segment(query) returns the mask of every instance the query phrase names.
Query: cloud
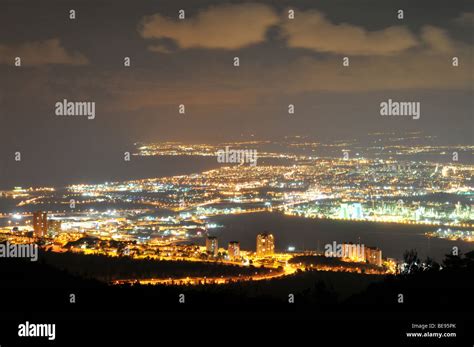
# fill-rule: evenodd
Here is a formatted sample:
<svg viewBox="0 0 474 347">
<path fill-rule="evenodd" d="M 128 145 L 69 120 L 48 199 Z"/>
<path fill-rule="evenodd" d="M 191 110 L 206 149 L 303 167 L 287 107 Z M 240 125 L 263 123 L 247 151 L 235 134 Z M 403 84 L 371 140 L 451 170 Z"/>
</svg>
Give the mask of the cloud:
<svg viewBox="0 0 474 347">
<path fill-rule="evenodd" d="M 196 48 L 227 49 L 231 50 L 236 49 L 264 41 L 267 29 L 271 26 L 277 24 L 279 20 L 278 16 L 271 7 L 265 5 L 249 3 L 245 4 L 233 4 L 214 6 L 200 12 L 194 17 L 190 17 L 183 20 L 169 19 L 159 14 L 152 15 L 144 18 L 139 27 L 139 31 L 143 38 L 152 39 L 169 38 L 175 40 L 180 48 Z"/>
<path fill-rule="evenodd" d="M 342 59 L 329 56 L 325 58 L 306 56 L 295 58 L 282 64 L 267 64 L 264 60 L 256 61 L 252 64 L 240 66 L 237 79 L 235 70 L 229 69 L 228 65 L 217 62 L 205 68 L 194 69 L 190 66 L 185 68 L 186 79 L 168 77 L 166 82 L 145 71 L 133 76 L 121 75 L 112 83 L 107 82 L 103 87 L 110 95 L 117 109 L 135 111 L 141 109 L 153 109 L 160 106 L 184 104 L 205 105 L 216 107 L 220 105 L 233 105 L 237 107 L 244 105 L 258 105 L 261 101 L 284 94 L 291 95 L 322 92 L 350 93 L 390 91 L 441 90 L 469 90 L 472 84 L 469 67 L 470 47 L 461 45 L 454 47 L 461 63 L 457 68 L 451 65 L 452 55 L 428 48 L 424 50 L 411 51 L 395 56 L 362 56 L 350 57 L 350 67 L 342 67 Z"/>
<path fill-rule="evenodd" d="M 421 36 L 423 41 L 427 44 L 429 48 L 435 51 L 448 53 L 453 51 L 453 44 L 452 42 L 444 30 L 433 26 L 423 26 Z"/>
<path fill-rule="evenodd" d="M 417 44 L 409 49 L 395 51 L 378 47 L 378 54 L 350 54 L 350 67 L 342 67 L 342 57 L 333 54 L 356 50 L 351 45 L 342 45 L 328 54 L 315 55 L 305 51 L 297 51 L 287 55 L 288 48 L 279 46 L 274 48 L 271 61 L 259 50 L 246 53 L 246 58 L 238 69 L 234 68 L 228 59 L 213 59 L 211 64 L 208 58 L 215 53 L 203 50 L 196 53 L 194 61 L 180 60 L 179 69 L 156 68 L 143 66 L 133 70 L 133 74 L 127 69 L 92 67 L 86 71 L 71 70 L 71 75 L 42 76 L 35 87 L 29 93 L 41 99 L 47 87 L 52 99 L 65 94 L 78 95 L 83 99 L 100 98 L 108 110 L 121 111 L 154 110 L 162 106 L 173 107 L 182 103 L 209 107 L 253 105 L 283 94 L 294 95 L 301 93 L 333 92 L 340 93 L 378 92 L 388 90 L 469 90 L 473 87 L 469 62 L 472 55 L 472 45 L 451 39 L 443 29 L 432 26 L 424 26 L 413 40 Z M 184 47 L 179 40 L 169 43 L 163 38 L 157 42 L 150 42 L 150 49 L 166 53 Z M 70 57 L 55 39 L 54 45 L 44 45 L 33 52 L 43 52 L 47 47 L 61 50 L 63 59 L 45 59 L 43 54 L 42 62 L 63 61 Z M 6 86 L 12 81 L 16 83 L 15 94 L 22 87 L 18 75 L 12 72 L 2 78 Z M 453 55 L 459 57 L 460 64 L 457 68 L 451 65 Z M 164 57 L 163 62 L 175 62 L 175 57 Z M 0 46 L 1 60 L 5 54 L 4 47 Z M 32 92 L 41 88 L 41 94 Z M 287 25 L 286 18 L 281 25 Z M 31 80 L 31 75 L 23 78 Z M 11 64 L 12 57 L 6 60 Z M 298 19 L 303 13 L 297 13 Z M 30 52 L 27 56 L 34 57 Z"/>
<path fill-rule="evenodd" d="M 408 53 L 401 56 L 379 57 L 355 57 L 350 59 L 350 67 L 342 67 L 342 63 L 334 64 L 334 59 L 316 59 L 308 57 L 301 58 L 289 65 L 286 69 L 287 76 L 285 86 L 288 92 L 292 93 L 323 91 L 340 92 L 375 92 L 385 90 L 428 90 L 459 89 L 470 90 L 472 82 L 469 72 L 469 47 L 456 51 L 461 61 L 459 67 L 452 67 L 451 62 L 451 56 L 443 54 L 434 54 L 430 51 Z"/>
<path fill-rule="evenodd" d="M 430 49 L 411 51 L 395 56 L 360 56 L 350 57 L 350 67 L 342 67 L 342 58 L 331 56 L 316 58 L 308 55 L 293 58 L 278 64 L 268 64 L 266 60 L 256 58 L 252 64 L 242 64 L 238 71 L 229 67 L 228 62 L 216 61 L 209 65 L 204 62 L 196 68 L 195 64 L 183 65 L 181 70 L 164 75 L 159 69 L 137 68 L 131 75 L 128 69 L 101 69 L 94 67 L 85 71 L 76 71 L 67 76 L 51 75 L 51 70 L 37 69 L 34 75 L 20 76 L 9 69 L 3 77 L 0 86 L 6 86 L 6 101 L 14 104 L 28 95 L 39 104 L 48 105 L 68 95 L 72 95 L 81 100 L 97 100 L 103 109 L 109 112 L 125 112 L 150 111 L 152 115 L 157 109 L 170 109 L 173 113 L 180 103 L 201 109 L 207 107 L 212 109 L 227 108 L 239 109 L 261 105 L 264 100 L 274 100 L 285 95 L 291 96 L 317 92 L 356 93 L 391 91 L 447 90 L 462 90 L 469 91 L 472 85 L 469 61 L 472 47 L 467 45 L 456 43 L 453 48 L 460 60 L 459 67 L 453 67 L 451 63 L 452 55 Z"/>
<path fill-rule="evenodd" d="M 444 30 L 433 26 L 424 26 L 419 36 L 414 34 L 404 26 L 392 26 L 379 30 L 371 31 L 356 25 L 345 23 L 336 24 L 327 19 L 324 14 L 316 10 L 301 11 L 297 13 L 295 19 L 290 20 L 283 16 L 279 16 L 271 6 L 260 4 L 243 4 L 239 5 L 223 5 L 211 7 L 200 12 L 195 16 L 184 20 L 170 19 L 158 14 L 143 18 L 138 29 L 143 38 L 162 40 L 148 46 L 148 50 L 159 53 L 171 53 L 181 48 L 237 49 L 264 41 L 268 29 L 272 26 L 280 27 L 282 36 L 286 39 L 289 48 L 303 48 L 322 53 L 331 54 L 357 56 L 388 56 L 399 55 L 413 49 L 427 49 L 446 53 L 453 51 L 453 43 Z M 458 20 L 467 21 L 471 20 L 472 13 L 464 13 Z M 172 41 L 171 48 L 167 39 Z"/>
<path fill-rule="evenodd" d="M 83 65 L 89 63 L 86 57 L 79 53 L 68 53 L 61 45 L 59 39 L 52 39 L 41 41 L 28 42 L 18 45 L 4 45 L 0 44 L 0 64 L 13 64 L 15 57 L 20 57 L 23 65 L 35 66 L 39 65 L 52 64 L 77 65 Z"/>
<path fill-rule="evenodd" d="M 297 13 L 294 20 L 288 20 L 282 24 L 284 34 L 287 36 L 289 47 L 306 48 L 320 52 L 324 52 L 338 54 L 361 55 L 390 55 L 399 53 L 418 45 L 418 41 L 414 35 L 408 30 L 401 26 L 393 26 L 377 31 L 368 31 L 361 27 L 346 23 L 336 24 L 331 23 L 322 13 L 312 10 L 313 11 L 299 12 Z"/>
</svg>

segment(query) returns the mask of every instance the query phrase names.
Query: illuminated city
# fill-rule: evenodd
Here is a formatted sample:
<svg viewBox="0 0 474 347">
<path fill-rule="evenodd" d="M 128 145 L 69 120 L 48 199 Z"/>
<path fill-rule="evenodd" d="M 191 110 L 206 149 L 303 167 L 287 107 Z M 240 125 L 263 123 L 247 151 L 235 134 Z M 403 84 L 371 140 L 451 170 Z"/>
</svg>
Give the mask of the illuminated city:
<svg viewBox="0 0 474 347">
<path fill-rule="evenodd" d="M 407 345 L 472 345 L 474 328 L 474 222 L 473 51 L 474 5 L 470 0 L 366 0 L 357 2 L 345 0 L 204 0 L 200 1 L 106 0 L 7 0 L 0 3 L 0 294 L 0 347 L 31 345 L 110 346 L 116 341 L 134 346 L 164 343 L 173 332 L 173 344 L 202 339 L 213 341 L 244 341 L 249 335 L 254 344 L 274 344 L 270 337 L 311 340 L 318 346 L 345 344 Z M 272 330 L 251 329 L 268 320 Z M 310 330 L 299 323 L 314 320 Z M 214 333 L 225 332 L 225 340 Z"/>
<path fill-rule="evenodd" d="M 394 159 L 369 159 L 360 153 L 356 159 L 299 156 L 286 165 L 235 165 L 188 175 L 95 184 L 71 185 L 63 189 L 49 188 L 19 188 L 2 192 L 3 198 L 13 202 L 24 211 L 2 214 L 2 237 L 11 242 L 30 242 L 33 238 L 45 249 L 57 252 L 72 252 L 112 256 L 197 262 L 215 262 L 243 267 L 264 267 L 269 272 L 214 278 L 156 278 L 142 279 L 142 283 L 173 284 L 225 283 L 290 276 L 298 270 L 304 271 L 308 266 L 290 261 L 302 256 L 324 256 L 317 248 L 300 250 L 275 249 L 274 235 L 262 233 L 255 235 L 257 245 L 252 249 L 242 249 L 238 240 L 225 244 L 219 243 L 219 237 L 209 235 L 222 228 L 213 218 L 217 216 L 263 213 L 272 213 L 305 218 L 360 222 L 424 225 L 433 229 L 437 227 L 464 228 L 455 236 L 427 233 L 426 237 L 441 237 L 470 241 L 474 220 L 472 179 L 474 166 L 470 165 L 410 161 Z M 383 249 L 377 255 L 365 254 L 361 256 L 343 255 L 342 260 L 361 265 L 345 267 L 343 262 L 334 266 L 313 264 L 318 270 L 349 271 L 384 274 L 397 272 L 401 259 L 382 259 Z M 195 155 L 210 155 L 212 146 L 189 146 L 185 150 L 190 150 Z M 169 144 L 151 146 L 154 156 L 168 155 Z M 275 157 L 291 158 L 288 154 L 273 153 Z M 135 279 L 120 279 L 113 283 L 122 283 Z M 305 142 L 304 146 L 311 147 L 318 145 Z M 376 267 L 365 267 L 365 262 Z"/>
</svg>

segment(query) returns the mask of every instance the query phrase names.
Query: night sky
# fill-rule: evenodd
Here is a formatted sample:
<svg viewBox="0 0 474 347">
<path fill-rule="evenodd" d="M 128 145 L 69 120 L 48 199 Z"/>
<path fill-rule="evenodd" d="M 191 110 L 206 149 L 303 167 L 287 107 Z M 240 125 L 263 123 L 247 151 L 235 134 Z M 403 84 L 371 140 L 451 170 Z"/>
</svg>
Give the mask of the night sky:
<svg viewBox="0 0 474 347">
<path fill-rule="evenodd" d="M 261 1 L 257 2 L 191 1 L 40 1 L 3 0 L 0 5 L 0 187 L 22 183 L 22 179 L 38 178 L 34 183 L 51 182 L 74 171 L 82 177 L 106 177 L 108 172 L 120 169 L 123 164 L 123 151 L 133 151 L 132 144 L 137 141 L 219 142 L 247 138 L 279 138 L 286 135 L 308 135 L 329 140 L 365 135 L 375 131 L 418 131 L 439 136 L 444 142 L 473 144 L 473 91 L 472 56 L 474 20 L 474 3 L 470 1 L 336 1 Z M 421 102 L 421 119 L 380 117 L 379 104 L 388 99 Z M 54 104 L 63 100 L 96 102 L 96 119 L 59 117 L 54 114 Z M 22 152 L 22 163 L 14 162 L 15 151 Z M 123 57 L 131 57 L 131 67 L 123 67 Z M 178 114 L 178 104 L 186 105 L 186 115 Z M 343 67 L 341 59 L 346 56 L 350 58 L 350 67 Z M 14 67 L 15 56 L 22 57 L 22 67 Z M 186 19 L 178 21 L 179 9 L 185 9 Z M 288 115 L 288 104 L 295 104 L 295 115 Z M 397 19 L 397 9 L 404 9 L 404 20 Z M 454 56 L 459 57 L 459 67 L 453 67 L 451 63 Z M 69 19 L 69 9 L 76 10 L 76 20 Z M 288 19 L 288 9 L 295 9 L 295 19 Z M 233 57 L 240 57 L 240 67 L 233 67 Z"/>
</svg>

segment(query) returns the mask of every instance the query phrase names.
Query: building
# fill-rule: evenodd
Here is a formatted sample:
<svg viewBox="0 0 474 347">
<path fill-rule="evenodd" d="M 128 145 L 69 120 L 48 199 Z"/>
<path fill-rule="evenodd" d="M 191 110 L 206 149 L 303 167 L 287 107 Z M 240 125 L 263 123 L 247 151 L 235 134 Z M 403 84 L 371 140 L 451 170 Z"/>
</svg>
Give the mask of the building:
<svg viewBox="0 0 474 347">
<path fill-rule="evenodd" d="M 350 204 L 346 203 L 342 203 L 340 204 L 339 213 L 339 218 L 346 219 L 361 219 L 364 217 L 363 208 L 361 203 L 352 203 Z"/>
<path fill-rule="evenodd" d="M 240 258 L 240 243 L 237 241 L 230 241 L 228 247 L 228 253 L 230 260 L 235 260 Z"/>
<path fill-rule="evenodd" d="M 42 237 L 46 236 L 48 229 L 48 227 L 47 212 L 39 211 L 33 213 L 33 222 L 34 236 L 37 237 Z"/>
<path fill-rule="evenodd" d="M 257 256 L 261 257 L 270 256 L 274 254 L 274 236 L 271 234 L 267 233 L 257 234 L 257 241 L 256 250 Z"/>
<path fill-rule="evenodd" d="M 351 218 L 358 219 L 362 219 L 363 217 L 363 209 L 361 203 L 356 203 L 352 204 Z"/>
<path fill-rule="evenodd" d="M 365 258 L 368 263 L 371 264 L 381 267 L 382 265 L 382 252 L 380 249 L 371 247 L 365 247 Z"/>
<path fill-rule="evenodd" d="M 348 219 L 350 218 L 349 207 L 347 203 L 341 203 L 340 206 L 339 213 L 339 217 L 343 219 Z"/>
<path fill-rule="evenodd" d="M 349 259 L 350 261 L 359 262 L 365 262 L 366 260 L 366 255 L 365 248 L 363 244 L 343 243 L 342 246 L 342 256 L 341 258 Z"/>
<path fill-rule="evenodd" d="M 60 233 L 62 224 L 60 220 L 53 220 L 51 218 L 48 222 L 48 232 L 51 233 L 56 234 Z"/>
<path fill-rule="evenodd" d="M 206 249 L 207 253 L 213 256 L 217 256 L 218 252 L 218 242 L 217 237 L 209 236 L 208 236 L 206 240 Z"/>
</svg>

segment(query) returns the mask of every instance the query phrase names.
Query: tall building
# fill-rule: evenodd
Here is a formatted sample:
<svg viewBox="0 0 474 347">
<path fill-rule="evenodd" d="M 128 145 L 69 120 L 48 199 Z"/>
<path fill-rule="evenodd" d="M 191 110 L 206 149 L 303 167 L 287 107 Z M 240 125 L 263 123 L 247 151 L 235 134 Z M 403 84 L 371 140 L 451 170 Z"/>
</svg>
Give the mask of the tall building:
<svg viewBox="0 0 474 347">
<path fill-rule="evenodd" d="M 56 234 L 60 232 L 61 231 L 61 227 L 62 223 L 60 220 L 54 220 L 50 219 L 48 222 L 48 232 L 51 233 Z"/>
<path fill-rule="evenodd" d="M 217 256 L 218 252 L 218 242 L 217 237 L 209 236 L 208 236 L 206 240 L 206 249 L 207 253 L 213 256 Z"/>
<path fill-rule="evenodd" d="M 371 264 L 381 267 L 382 265 L 382 252 L 380 249 L 376 248 L 369 247 L 365 247 L 365 258 L 368 263 Z"/>
<path fill-rule="evenodd" d="M 240 243 L 236 241 L 230 241 L 228 247 L 228 254 L 230 259 L 233 260 L 240 258 Z"/>
<path fill-rule="evenodd" d="M 256 250 L 257 256 L 264 257 L 273 255 L 274 251 L 274 236 L 271 234 L 267 233 L 257 234 L 257 241 Z"/>
<path fill-rule="evenodd" d="M 48 231 L 48 227 L 47 212 L 39 211 L 37 211 L 33 213 L 33 220 L 34 236 L 37 237 L 44 237 Z"/>
</svg>

